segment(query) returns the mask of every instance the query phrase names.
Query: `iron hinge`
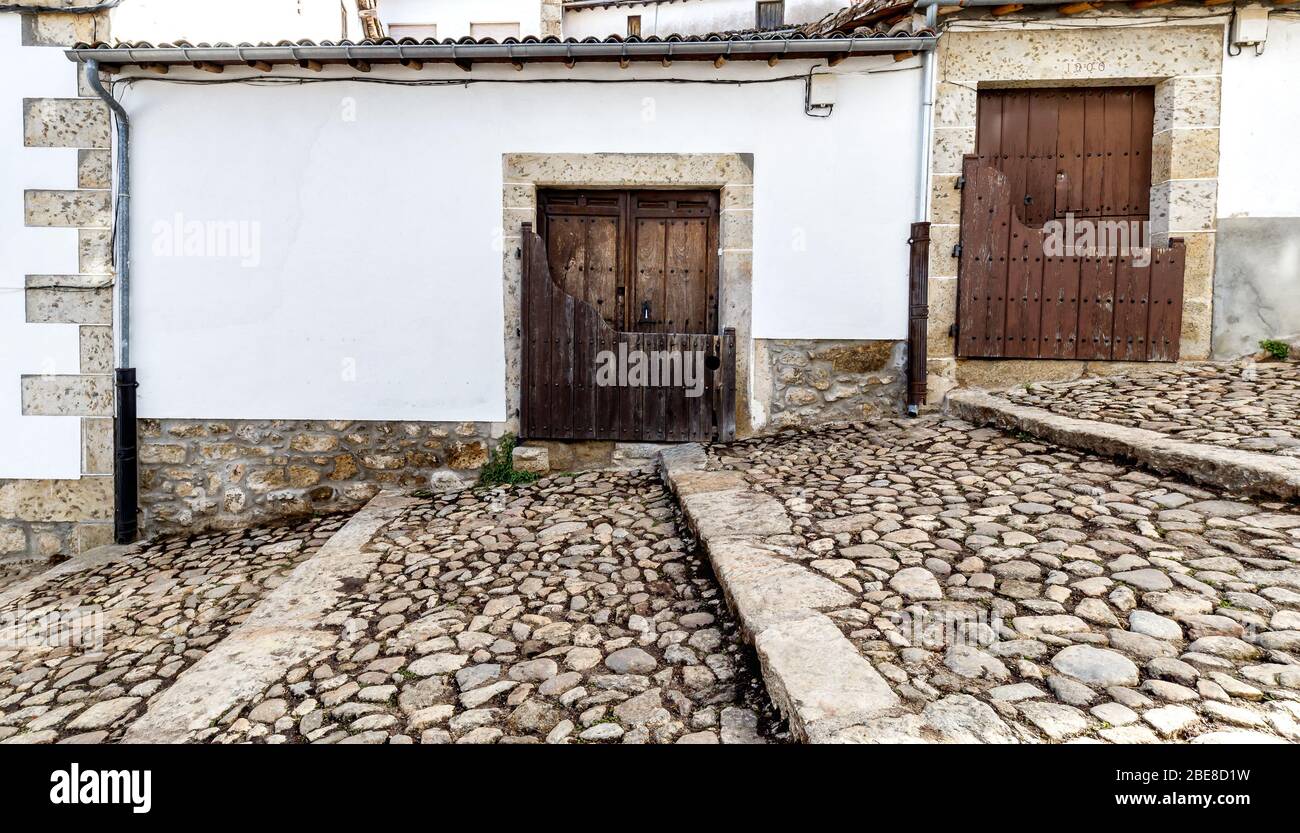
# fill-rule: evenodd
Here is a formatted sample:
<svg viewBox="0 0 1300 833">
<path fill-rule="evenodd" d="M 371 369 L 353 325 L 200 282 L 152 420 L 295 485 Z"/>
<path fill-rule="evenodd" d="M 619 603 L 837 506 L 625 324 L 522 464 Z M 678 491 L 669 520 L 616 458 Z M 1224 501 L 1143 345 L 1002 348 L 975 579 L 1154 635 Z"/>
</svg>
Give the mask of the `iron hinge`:
<svg viewBox="0 0 1300 833">
<path fill-rule="evenodd" d="M 956 190 L 963 190 L 966 183 L 966 179 L 964 175 L 959 175 L 954 186 Z"/>
<path fill-rule="evenodd" d="M 956 339 L 958 332 L 958 324 L 955 322 L 950 325 L 948 332 L 949 337 Z"/>
<path fill-rule="evenodd" d="M 956 258 L 960 258 L 962 254 L 962 245 L 963 244 L 959 243 L 954 246 L 951 257 Z"/>
</svg>

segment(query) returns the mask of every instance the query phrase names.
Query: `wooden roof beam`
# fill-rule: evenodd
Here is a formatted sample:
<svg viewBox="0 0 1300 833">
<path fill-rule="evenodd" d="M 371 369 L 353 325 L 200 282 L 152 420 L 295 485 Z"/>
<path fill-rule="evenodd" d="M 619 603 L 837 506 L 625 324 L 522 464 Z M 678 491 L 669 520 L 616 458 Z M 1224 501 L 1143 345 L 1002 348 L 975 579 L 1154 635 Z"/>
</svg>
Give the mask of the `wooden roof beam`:
<svg viewBox="0 0 1300 833">
<path fill-rule="evenodd" d="M 1057 11 L 1062 14 L 1067 15 L 1073 15 L 1092 10 L 1098 7 L 1099 4 L 1091 2 L 1077 2 L 1075 3 L 1070 3 L 1058 6 Z"/>
<path fill-rule="evenodd" d="M 224 72 L 225 66 L 221 64 L 202 62 L 195 62 L 194 68 L 214 74 L 220 74 Z"/>
<path fill-rule="evenodd" d="M 1166 5 L 1175 1 L 1173 0 L 1135 0 L 1129 4 L 1132 9 L 1139 10 Z"/>
<path fill-rule="evenodd" d="M 1023 4 L 1015 3 L 1010 3 L 992 8 L 991 14 L 995 16 L 1001 16 L 1014 13 L 1020 11 L 1024 8 Z"/>
</svg>

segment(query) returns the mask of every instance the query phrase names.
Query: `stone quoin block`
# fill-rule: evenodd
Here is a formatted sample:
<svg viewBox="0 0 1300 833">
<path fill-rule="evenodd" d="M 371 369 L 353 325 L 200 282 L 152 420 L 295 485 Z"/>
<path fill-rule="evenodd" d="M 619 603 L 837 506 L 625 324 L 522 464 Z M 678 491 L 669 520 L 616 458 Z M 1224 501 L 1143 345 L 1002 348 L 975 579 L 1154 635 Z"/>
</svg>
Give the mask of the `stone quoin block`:
<svg viewBox="0 0 1300 833">
<path fill-rule="evenodd" d="M 49 323 L 111 325 L 113 318 L 113 297 L 112 280 L 102 276 L 77 275 L 73 276 L 29 275 L 26 279 L 26 322 L 31 323 Z"/>
<path fill-rule="evenodd" d="M 23 376 L 21 381 L 22 399 L 22 414 L 30 416 L 112 416 L 114 399 L 113 378 L 107 375 L 40 375 L 36 376 Z"/>
<path fill-rule="evenodd" d="M 108 109 L 99 99 L 84 99 L 32 98 L 24 100 L 24 145 L 33 147 L 108 148 L 110 130 Z"/>
<path fill-rule="evenodd" d="M 110 191 L 95 191 L 27 190 L 24 195 L 24 211 L 25 225 L 33 227 L 57 227 L 110 228 L 112 220 Z"/>
</svg>

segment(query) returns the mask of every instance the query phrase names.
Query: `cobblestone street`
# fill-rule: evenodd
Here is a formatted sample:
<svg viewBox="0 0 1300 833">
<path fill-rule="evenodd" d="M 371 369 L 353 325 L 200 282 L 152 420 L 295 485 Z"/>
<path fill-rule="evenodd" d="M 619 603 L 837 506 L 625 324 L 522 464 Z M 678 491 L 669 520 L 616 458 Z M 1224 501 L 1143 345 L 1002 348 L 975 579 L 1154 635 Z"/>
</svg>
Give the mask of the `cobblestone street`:
<svg viewBox="0 0 1300 833">
<path fill-rule="evenodd" d="M 146 708 L 150 699 L 163 691 L 247 616 L 266 592 L 275 587 L 300 563 L 310 558 L 347 518 L 335 516 L 315 519 L 298 524 L 148 544 L 108 564 L 60 577 L 0 607 L 0 624 L 19 628 L 54 611 L 99 608 L 103 613 L 103 647 L 88 652 L 70 646 L 6 648 L 0 634 L 0 743 L 97 742 L 119 740 L 128 724 Z"/>
<path fill-rule="evenodd" d="M 1245 450 L 1300 457 L 1300 364 L 1289 362 L 1272 363 L 1210 363 L 1175 365 L 1145 372 L 1050 383 L 1036 383 L 998 394 L 1015 404 L 1038 407 L 1067 416 L 1163 432 L 1173 438 Z"/>
<path fill-rule="evenodd" d="M 421 501 L 379 531 L 364 548 L 378 555 L 369 579 L 344 588 L 343 601 L 318 624 L 333 646 L 287 673 L 259 697 L 241 704 L 193 739 L 211 741 L 396 743 L 599 742 L 757 743 L 779 738 L 780 728 L 708 567 L 676 529 L 673 502 L 653 472 L 620 472 L 551 478 L 536 485 Z M 99 653 L 46 649 L 0 652 L 0 736 L 8 743 L 116 741 L 158 694 L 244 618 L 263 593 L 314 552 L 344 520 L 335 518 L 282 529 L 168 542 L 40 589 L 18 602 L 30 617 L 51 606 L 103 605 L 109 614 L 107 642 Z"/>
<path fill-rule="evenodd" d="M 929 418 L 870 429 L 830 430 L 749 441 L 709 450 L 708 469 L 742 471 L 754 489 L 778 499 L 793 522 L 792 534 L 770 536 L 761 544 L 783 558 L 831 579 L 851 592 L 857 603 L 824 610 L 912 713 L 854 729 L 853 740 L 948 739 L 996 742 L 1088 740 L 1119 742 L 1300 740 L 1300 513 L 1281 503 L 1241 500 L 955 420 Z"/>
</svg>

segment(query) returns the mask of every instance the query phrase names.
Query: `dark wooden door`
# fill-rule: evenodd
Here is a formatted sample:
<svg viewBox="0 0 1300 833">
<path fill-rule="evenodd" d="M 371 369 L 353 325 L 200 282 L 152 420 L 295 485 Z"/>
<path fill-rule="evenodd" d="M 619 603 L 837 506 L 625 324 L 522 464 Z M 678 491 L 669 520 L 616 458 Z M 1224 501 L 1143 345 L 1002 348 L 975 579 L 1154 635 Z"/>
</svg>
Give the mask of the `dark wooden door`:
<svg viewBox="0 0 1300 833">
<path fill-rule="evenodd" d="M 1026 89 L 981 90 L 978 97 L 976 155 L 982 165 L 994 166 L 1008 177 L 1011 199 L 1024 223 L 1032 228 L 1070 213 L 1079 218 L 1148 220 L 1155 90 L 1151 87 L 1116 87 L 1110 88 Z"/>
<path fill-rule="evenodd" d="M 1151 246 L 1148 231 L 1154 103 L 1152 87 L 982 90 L 978 97 L 976 153 L 964 158 L 957 354 L 964 357 L 1164 361 L 1177 359 L 1182 297 L 1183 248 L 1177 241 L 1144 257 L 1139 250 Z M 1100 247 L 1088 253 L 1057 245 L 1074 239 L 1076 228 L 1090 227 Z M 1124 252 L 1100 245 L 1099 228 L 1121 228 Z M 1054 220 L 1052 247 L 1043 226 Z"/>
<path fill-rule="evenodd" d="M 717 282 L 718 194 L 705 191 L 666 191 L 548 190 L 541 192 L 539 218 L 551 273 L 562 290 L 592 305 L 611 328 L 627 332 L 717 334 Z"/>
</svg>

